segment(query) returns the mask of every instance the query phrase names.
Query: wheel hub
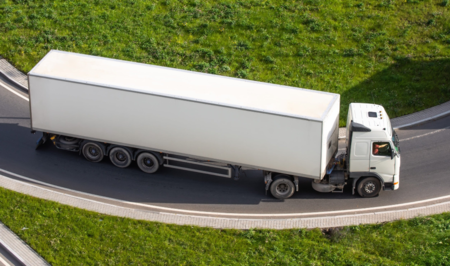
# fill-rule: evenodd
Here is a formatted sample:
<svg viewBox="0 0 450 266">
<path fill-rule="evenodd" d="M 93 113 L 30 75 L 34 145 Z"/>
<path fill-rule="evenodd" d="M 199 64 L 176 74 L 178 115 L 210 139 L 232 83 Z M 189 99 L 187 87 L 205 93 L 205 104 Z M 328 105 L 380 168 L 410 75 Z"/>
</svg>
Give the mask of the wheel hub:
<svg viewBox="0 0 450 266">
<path fill-rule="evenodd" d="M 287 192 L 288 190 L 288 186 L 285 184 L 279 184 L 277 187 L 277 191 L 282 194 Z"/>
<path fill-rule="evenodd" d="M 97 155 L 97 150 L 94 148 L 92 148 L 89 150 L 92 155 Z"/>
<path fill-rule="evenodd" d="M 375 184 L 372 182 L 368 182 L 365 186 L 364 188 L 366 193 L 370 193 L 369 194 L 374 192 L 376 188 Z"/>
<path fill-rule="evenodd" d="M 144 164 L 147 166 L 151 167 L 153 165 L 152 160 L 148 158 L 144 158 Z"/>
<path fill-rule="evenodd" d="M 126 159 L 126 157 L 124 153 L 120 152 L 119 151 L 116 155 L 116 158 L 120 161 L 125 161 Z"/>
</svg>

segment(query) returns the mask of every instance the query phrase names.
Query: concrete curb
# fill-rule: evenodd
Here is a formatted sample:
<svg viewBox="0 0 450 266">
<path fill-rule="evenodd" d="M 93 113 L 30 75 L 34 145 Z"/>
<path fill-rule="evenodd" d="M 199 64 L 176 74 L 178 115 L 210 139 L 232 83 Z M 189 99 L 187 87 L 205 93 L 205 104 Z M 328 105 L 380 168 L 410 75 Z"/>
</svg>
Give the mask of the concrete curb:
<svg viewBox="0 0 450 266">
<path fill-rule="evenodd" d="M 28 88 L 20 84 L 10 77 L 4 72 L 1 70 L 0 69 L 0 74 L 4 76 L 7 80 L 11 82 L 22 89 L 28 91 Z"/>
<path fill-rule="evenodd" d="M 395 127 L 393 128 L 395 129 L 399 129 L 404 128 L 415 125 L 419 124 L 432 120 L 442 117 L 448 114 L 450 114 L 450 110 L 445 112 L 444 112 L 433 116 L 425 119 L 419 120 L 415 122 L 413 122 L 403 125 Z"/>
<path fill-rule="evenodd" d="M 167 213 L 141 210 L 118 206 L 97 201 L 74 196 L 44 188 L 31 184 L 13 179 L 0 175 L 0 186 L 21 193 L 47 200 L 58 202 L 62 204 L 100 213 L 114 216 L 180 225 L 192 225 L 204 227 L 221 228 L 248 229 L 254 228 L 277 229 L 308 228 L 325 228 L 374 223 L 381 223 L 396 220 L 414 218 L 414 217 L 435 214 L 450 211 L 450 201 L 438 203 L 423 207 L 416 207 L 399 210 L 374 212 L 333 216 L 296 218 L 259 219 L 231 218 L 224 218 Z"/>
<path fill-rule="evenodd" d="M 36 266 L 49 265 L 42 257 L 22 240 L 6 226 L 0 222 L 0 244 L 12 255 L 19 261 L 24 265 Z"/>
<path fill-rule="evenodd" d="M 17 69 L 6 60 L 7 59 L 0 58 L 0 72 L 7 80 L 16 85 L 21 89 L 27 91 L 28 91 L 28 86 L 27 75 L 23 73 Z"/>
</svg>

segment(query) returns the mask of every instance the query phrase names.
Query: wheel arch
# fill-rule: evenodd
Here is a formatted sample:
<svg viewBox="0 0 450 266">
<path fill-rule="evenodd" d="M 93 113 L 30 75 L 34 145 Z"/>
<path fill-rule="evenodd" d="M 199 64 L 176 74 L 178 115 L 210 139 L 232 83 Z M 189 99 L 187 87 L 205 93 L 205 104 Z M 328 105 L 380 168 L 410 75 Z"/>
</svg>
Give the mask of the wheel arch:
<svg viewBox="0 0 450 266">
<path fill-rule="evenodd" d="M 377 173 L 369 172 L 352 172 L 354 173 L 350 173 L 350 178 L 354 179 L 353 180 L 352 185 L 352 195 L 356 194 L 355 193 L 355 189 L 358 183 L 363 179 L 367 177 L 374 177 L 378 179 L 379 180 L 381 185 L 381 189 L 385 190 L 384 189 L 384 181 Z"/>
<path fill-rule="evenodd" d="M 294 182 L 294 176 L 292 175 L 281 173 L 276 172 L 272 172 L 272 180 L 274 181 L 281 178 L 287 178 Z"/>
</svg>

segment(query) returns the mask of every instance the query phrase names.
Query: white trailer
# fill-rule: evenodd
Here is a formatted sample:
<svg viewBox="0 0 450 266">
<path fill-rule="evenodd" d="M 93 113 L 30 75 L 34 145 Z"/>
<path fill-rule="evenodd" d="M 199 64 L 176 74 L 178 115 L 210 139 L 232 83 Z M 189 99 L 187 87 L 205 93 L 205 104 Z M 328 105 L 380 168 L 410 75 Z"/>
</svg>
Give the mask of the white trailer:
<svg viewBox="0 0 450 266">
<path fill-rule="evenodd" d="M 290 197 L 298 187 L 298 177 L 304 177 L 321 181 L 327 175 L 327 171 L 334 162 L 338 147 L 338 133 L 340 96 L 336 94 L 252 81 L 106 58 L 52 50 L 28 73 L 32 131 L 40 131 L 44 133 L 40 143 L 50 139 L 58 148 L 82 153 L 88 161 L 97 162 L 108 156 L 113 164 L 119 167 L 127 167 L 134 159 L 143 172 L 153 173 L 163 166 L 227 177 L 238 177 L 240 168 L 245 167 L 263 170 L 267 187 L 278 198 Z M 290 180 L 287 185 L 277 179 Z M 221 166 L 207 161 L 219 162 Z"/>
</svg>

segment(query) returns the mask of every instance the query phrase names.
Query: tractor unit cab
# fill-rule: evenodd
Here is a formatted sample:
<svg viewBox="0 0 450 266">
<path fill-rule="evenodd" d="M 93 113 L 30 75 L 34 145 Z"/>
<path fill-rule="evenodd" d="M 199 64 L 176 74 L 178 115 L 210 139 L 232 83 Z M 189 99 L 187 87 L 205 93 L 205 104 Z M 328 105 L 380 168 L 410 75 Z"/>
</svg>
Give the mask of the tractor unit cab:
<svg viewBox="0 0 450 266">
<path fill-rule="evenodd" d="M 364 197 L 377 196 L 380 189 L 387 190 L 397 190 L 399 187 L 400 159 L 400 154 L 399 141 L 397 135 L 392 126 L 388 115 L 383 106 L 374 104 L 352 103 L 349 107 L 347 122 L 346 137 L 346 166 L 348 177 L 353 180 L 353 192 L 356 187 L 358 194 Z"/>
<path fill-rule="evenodd" d="M 399 188 L 400 154 L 399 143 L 397 135 L 393 129 L 388 115 L 382 106 L 373 104 L 353 103 L 349 105 L 346 133 L 346 152 L 337 156 L 334 162 L 328 167 L 326 175 L 321 179 L 317 179 L 313 180 L 312 185 L 315 190 L 321 192 L 343 192 L 345 185 L 352 185 L 352 192 L 356 190 L 361 197 L 374 197 L 378 195 L 381 190 L 396 190 Z"/>
</svg>

